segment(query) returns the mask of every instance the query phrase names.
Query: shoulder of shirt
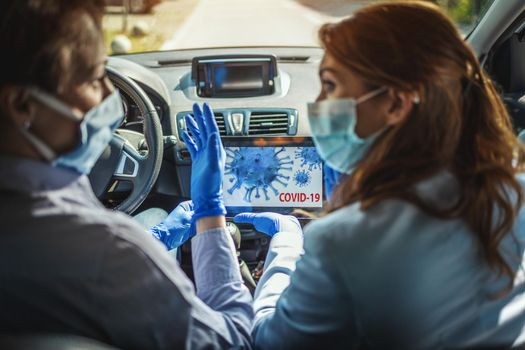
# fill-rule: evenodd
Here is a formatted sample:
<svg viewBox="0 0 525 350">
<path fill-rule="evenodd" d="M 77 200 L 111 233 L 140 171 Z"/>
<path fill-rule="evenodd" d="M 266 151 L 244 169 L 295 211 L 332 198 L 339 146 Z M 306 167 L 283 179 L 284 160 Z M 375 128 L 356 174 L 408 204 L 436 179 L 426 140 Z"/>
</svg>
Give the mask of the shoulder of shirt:
<svg viewBox="0 0 525 350">
<path fill-rule="evenodd" d="M 345 249 L 349 247 L 362 248 L 364 244 L 372 244 L 383 237 L 389 232 L 396 228 L 392 224 L 402 218 L 405 224 L 412 220 L 418 220 L 427 218 L 418 208 L 408 202 L 396 199 L 385 199 L 363 211 L 360 201 L 350 204 L 332 212 L 310 223 L 305 230 L 305 246 L 310 239 L 321 245 L 325 244 L 329 250 L 334 251 L 334 247 Z M 416 185 L 416 190 L 425 197 L 436 202 L 449 201 L 457 192 L 455 179 L 448 173 L 442 173 Z"/>
<path fill-rule="evenodd" d="M 393 245 L 395 240 L 403 240 L 405 245 L 410 244 L 406 239 L 412 235 L 415 227 L 420 232 L 442 232 L 453 225 L 458 230 L 468 232 L 467 228 L 458 221 L 449 220 L 444 222 L 438 218 L 428 216 L 412 204 L 402 200 L 394 199 L 386 199 L 365 210 L 361 210 L 361 202 L 353 203 L 334 211 L 310 223 L 305 229 L 305 246 L 311 241 L 318 245 L 325 246 L 334 255 L 339 247 L 342 254 L 347 254 L 349 249 L 353 251 L 366 248 L 387 240 L 387 245 Z M 416 192 L 431 203 L 448 207 L 453 203 L 459 194 L 458 184 L 454 176 L 448 172 L 442 172 L 415 185 Z M 517 181 L 525 188 L 525 173 L 516 174 Z M 525 220 L 525 206 L 520 213 L 518 220 Z M 421 244 L 421 239 L 413 244 Z M 428 236 L 430 242 L 432 237 Z"/>
<path fill-rule="evenodd" d="M 166 283 L 170 283 L 176 286 L 186 300 L 190 300 L 193 292 L 193 288 L 172 257 L 167 252 L 165 246 L 152 236 L 144 227 L 137 223 L 130 217 L 123 213 L 105 210 L 107 215 L 102 219 L 95 223 L 99 227 L 107 232 L 114 242 L 107 247 L 104 255 L 106 260 L 113 258 L 115 252 L 126 248 L 130 254 L 135 257 L 136 261 L 141 261 L 149 260 L 158 271 L 164 275 Z M 118 242 L 122 243 L 126 242 L 128 244 L 119 244 Z"/>
<path fill-rule="evenodd" d="M 518 173 L 516 176 L 516 178 L 521 185 L 525 188 L 525 172 L 521 172 L 523 173 Z"/>
<path fill-rule="evenodd" d="M 318 244 L 330 242 L 330 245 L 336 245 L 338 241 L 346 243 L 351 240 L 359 240 L 359 237 L 367 234 L 367 232 L 373 230 L 374 222 L 377 218 L 374 212 L 376 208 L 365 211 L 361 210 L 360 203 L 353 203 L 330 213 L 314 221 L 307 225 L 304 232 L 305 240 L 305 244 L 308 244 L 308 241 L 314 241 Z M 383 202 L 380 206 L 384 206 Z"/>
<path fill-rule="evenodd" d="M 141 225 L 131 217 L 121 212 L 110 210 L 100 206 L 74 206 L 63 212 L 62 223 L 75 228 L 75 231 L 80 231 L 85 235 L 92 235 L 94 239 L 100 238 L 105 235 L 106 241 L 125 241 L 129 243 L 127 247 L 136 251 L 138 255 L 143 256 L 145 254 L 155 260 L 156 256 L 166 253 L 165 247 L 148 232 L 146 228 Z M 117 250 L 122 248 L 122 246 L 114 243 L 108 243 L 107 251 L 113 249 Z"/>
<path fill-rule="evenodd" d="M 165 250 L 164 246 L 149 234 L 146 228 L 134 221 L 132 217 L 120 212 L 112 211 L 107 209 L 99 208 L 100 209 L 88 210 L 83 211 L 78 219 L 83 223 L 87 225 L 93 224 L 99 227 L 115 238 L 127 241 L 134 245 L 141 250 L 148 250 L 152 254 L 157 254 L 159 250 Z"/>
</svg>

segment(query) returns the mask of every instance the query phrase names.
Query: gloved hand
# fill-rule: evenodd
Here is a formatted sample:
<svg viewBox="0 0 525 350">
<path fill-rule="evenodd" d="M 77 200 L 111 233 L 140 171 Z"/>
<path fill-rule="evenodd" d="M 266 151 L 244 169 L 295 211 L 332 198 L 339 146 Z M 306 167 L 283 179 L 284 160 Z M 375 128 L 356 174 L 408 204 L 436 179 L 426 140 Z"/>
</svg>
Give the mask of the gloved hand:
<svg viewBox="0 0 525 350">
<path fill-rule="evenodd" d="M 302 229 L 300 223 L 294 216 L 277 214 L 278 213 L 265 212 L 267 213 L 242 213 L 235 216 L 233 221 L 236 223 L 243 223 L 252 224 L 256 230 L 271 237 L 280 232 L 296 232 L 302 234 Z"/>
<path fill-rule="evenodd" d="M 186 201 L 181 203 L 169 214 L 167 218 L 157 225 L 152 227 L 148 230 L 151 234 L 165 245 L 169 251 L 180 246 L 186 242 L 189 239 L 195 235 L 195 229 L 192 223 L 193 210 L 194 206 L 191 201 Z"/>
<path fill-rule="evenodd" d="M 330 167 L 325 163 L 323 167 L 324 187 L 327 200 L 329 200 L 333 191 L 339 184 L 347 175 L 339 172 L 335 170 Z"/>
<path fill-rule="evenodd" d="M 182 137 L 187 147 L 192 159 L 191 191 L 191 195 L 194 206 L 194 221 L 204 217 L 209 217 L 225 215 L 226 211 L 223 200 L 223 191 L 222 184 L 224 175 L 225 161 L 225 152 L 221 142 L 218 127 L 213 113 L 209 106 L 205 103 L 201 111 L 197 103 L 193 105 L 193 117 L 189 115 L 185 118 L 187 126 L 193 135 L 191 136 L 184 130 Z"/>
</svg>

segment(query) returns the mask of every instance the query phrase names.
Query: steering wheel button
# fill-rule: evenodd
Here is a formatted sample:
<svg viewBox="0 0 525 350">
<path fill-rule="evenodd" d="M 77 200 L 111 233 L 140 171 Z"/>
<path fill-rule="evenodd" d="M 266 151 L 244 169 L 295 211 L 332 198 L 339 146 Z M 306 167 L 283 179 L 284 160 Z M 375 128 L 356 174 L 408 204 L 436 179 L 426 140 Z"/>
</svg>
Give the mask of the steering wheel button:
<svg viewBox="0 0 525 350">
<path fill-rule="evenodd" d="M 128 177 L 134 177 L 137 175 L 138 171 L 138 163 L 136 160 L 126 153 L 123 153 L 116 171 L 115 175 L 123 176 Z"/>
<path fill-rule="evenodd" d="M 127 158 L 125 162 L 124 169 L 123 173 L 126 175 L 132 175 L 134 172 L 135 166 L 133 162 L 128 158 Z"/>
</svg>

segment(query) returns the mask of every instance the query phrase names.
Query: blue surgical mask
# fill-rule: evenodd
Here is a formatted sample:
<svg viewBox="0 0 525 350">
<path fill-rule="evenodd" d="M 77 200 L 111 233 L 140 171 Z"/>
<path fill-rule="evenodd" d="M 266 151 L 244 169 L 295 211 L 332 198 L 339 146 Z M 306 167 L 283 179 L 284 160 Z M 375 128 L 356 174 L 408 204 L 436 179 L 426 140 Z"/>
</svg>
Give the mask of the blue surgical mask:
<svg viewBox="0 0 525 350">
<path fill-rule="evenodd" d="M 73 120 L 79 122 L 80 134 L 80 141 L 76 148 L 72 151 L 66 154 L 58 155 L 38 137 L 30 132 L 27 128 L 22 128 L 21 132 L 42 156 L 54 166 L 72 169 L 82 174 L 89 174 L 91 170 L 111 140 L 114 132 L 121 124 L 124 116 L 124 112 L 121 98 L 119 92 L 116 90 L 103 100 L 101 103 L 90 110 L 83 116 L 77 113 L 64 103 L 52 95 L 37 88 L 30 88 L 29 92 L 31 96 L 48 107 L 56 111 L 59 115 Z"/>
<path fill-rule="evenodd" d="M 381 132 L 381 131 L 364 139 L 359 137 L 355 131 L 357 120 L 357 105 L 381 94 L 388 90 L 386 87 L 382 87 L 356 99 L 351 98 L 332 100 L 326 100 L 308 104 L 308 116 L 311 130 L 316 148 L 321 158 L 333 169 L 343 173 L 349 174 L 354 166 L 359 162 Z"/>
</svg>

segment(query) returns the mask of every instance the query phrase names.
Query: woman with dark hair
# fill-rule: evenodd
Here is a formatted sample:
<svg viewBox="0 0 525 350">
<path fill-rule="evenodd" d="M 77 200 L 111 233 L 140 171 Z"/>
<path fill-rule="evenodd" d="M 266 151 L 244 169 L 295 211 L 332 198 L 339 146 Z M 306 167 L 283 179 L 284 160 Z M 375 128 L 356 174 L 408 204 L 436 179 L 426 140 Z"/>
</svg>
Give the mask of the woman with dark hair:
<svg viewBox="0 0 525 350">
<path fill-rule="evenodd" d="M 105 72 L 106 57 L 101 28 L 103 0 L 1 0 L 0 5 L 0 45 L 3 49 L 0 75 L 0 334 L 27 336 L 40 334 L 77 335 L 95 339 L 126 349 L 182 349 L 251 348 L 250 329 L 253 315 L 250 293 L 242 282 L 232 240 L 226 229 L 221 192 L 222 176 L 218 169 L 224 164 L 224 154 L 219 139 L 218 129 L 209 107 L 194 107 L 195 121 L 204 128 L 198 150 L 193 151 L 192 203 L 183 203 L 163 222 L 152 230 L 153 234 L 172 243 L 174 234 L 179 243 L 190 236 L 190 220 L 198 233 L 192 242 L 197 295 L 190 281 L 160 243 L 150 236 L 143 227 L 126 215 L 105 209 L 97 199 L 86 176 L 108 144 L 124 115 L 119 92 L 114 89 Z M 202 173 L 203 165 L 213 173 Z"/>
<path fill-rule="evenodd" d="M 517 346 L 525 344 L 525 288 L 524 259 L 525 239 L 523 199 L 525 149 L 513 133 L 507 112 L 492 83 L 452 22 L 435 4 L 419 1 L 389 1 L 365 7 L 341 22 L 322 26 L 319 37 L 326 51 L 319 70 L 322 87 L 317 102 L 309 105 L 309 120 L 316 147 L 330 170 L 348 174 L 332 192 L 325 215 L 308 226 L 304 234 L 304 257 L 301 231 L 291 218 L 272 214 L 241 214 L 236 221 L 251 223 L 273 237 L 264 272 L 255 294 L 256 318 L 253 333 L 256 348 L 273 349 L 285 348 L 296 349 L 313 348 L 448 349 Z"/>
</svg>

